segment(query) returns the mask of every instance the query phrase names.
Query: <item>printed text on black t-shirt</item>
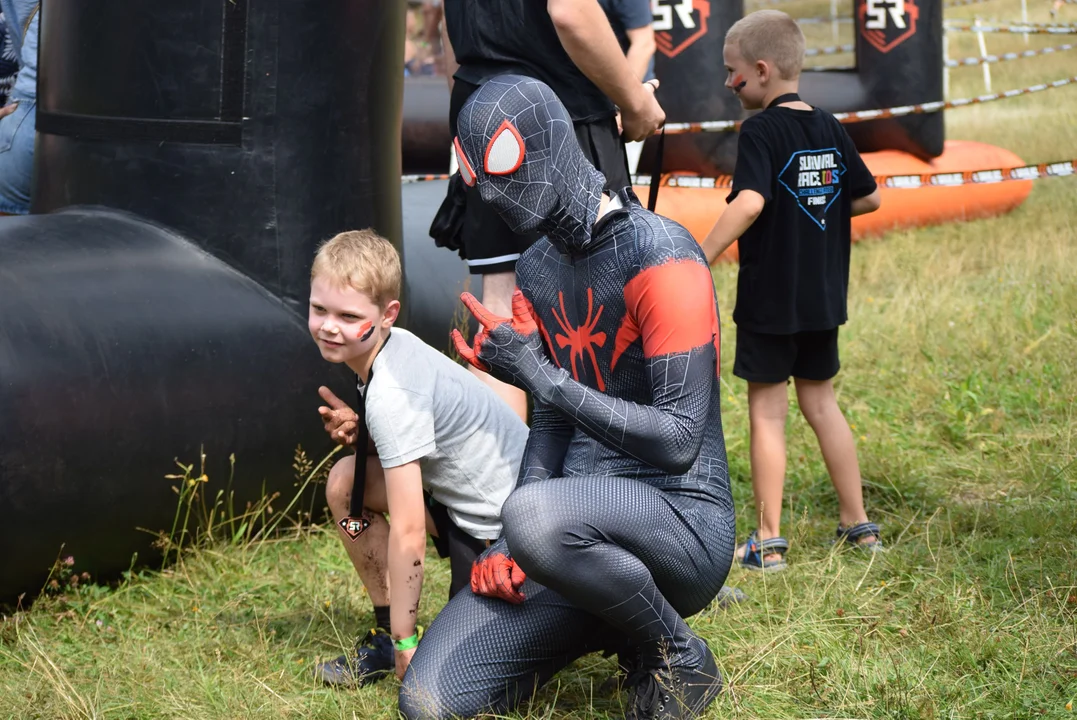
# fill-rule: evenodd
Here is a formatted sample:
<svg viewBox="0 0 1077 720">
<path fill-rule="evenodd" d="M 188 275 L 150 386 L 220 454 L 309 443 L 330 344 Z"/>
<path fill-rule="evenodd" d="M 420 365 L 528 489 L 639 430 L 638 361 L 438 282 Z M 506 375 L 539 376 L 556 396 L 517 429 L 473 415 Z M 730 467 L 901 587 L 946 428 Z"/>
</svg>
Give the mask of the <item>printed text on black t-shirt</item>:
<svg viewBox="0 0 1077 720">
<path fill-rule="evenodd" d="M 797 200 L 800 207 L 820 228 L 825 229 L 827 221 L 826 214 L 841 193 L 841 180 L 845 173 L 845 169 L 840 152 L 835 148 L 800 151 L 793 154 L 779 175 L 779 181 Z"/>
</svg>

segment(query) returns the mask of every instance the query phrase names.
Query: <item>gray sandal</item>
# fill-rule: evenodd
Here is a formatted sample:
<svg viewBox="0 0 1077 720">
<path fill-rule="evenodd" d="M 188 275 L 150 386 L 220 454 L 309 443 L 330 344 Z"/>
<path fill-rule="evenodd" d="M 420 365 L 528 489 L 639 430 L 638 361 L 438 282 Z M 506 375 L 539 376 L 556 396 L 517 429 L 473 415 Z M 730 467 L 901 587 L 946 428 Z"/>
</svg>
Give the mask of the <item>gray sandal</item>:
<svg viewBox="0 0 1077 720">
<path fill-rule="evenodd" d="M 778 536 L 761 541 L 758 538 L 758 530 L 753 530 L 747 538 L 744 556 L 738 560 L 741 566 L 747 569 L 768 572 L 786 569 L 785 553 L 789 550 L 789 542 L 783 537 Z M 770 554 L 778 554 L 782 557 L 778 560 L 764 560 L 765 556 Z"/>
<path fill-rule="evenodd" d="M 881 535 L 879 525 L 869 521 L 856 524 L 847 528 L 842 528 L 840 524 L 837 529 L 835 542 L 839 544 L 847 544 L 864 552 L 872 553 L 877 552 L 885 552 L 885 548 L 881 540 Z M 874 537 L 874 541 L 861 542 L 861 538 Z"/>
</svg>

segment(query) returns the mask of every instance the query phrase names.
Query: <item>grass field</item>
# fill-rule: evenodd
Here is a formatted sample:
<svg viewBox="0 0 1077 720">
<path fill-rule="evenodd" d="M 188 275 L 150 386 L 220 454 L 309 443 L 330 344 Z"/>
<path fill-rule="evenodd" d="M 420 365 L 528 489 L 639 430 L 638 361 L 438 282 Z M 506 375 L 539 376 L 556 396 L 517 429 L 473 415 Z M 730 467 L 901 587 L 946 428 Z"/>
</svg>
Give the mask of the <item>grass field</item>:
<svg viewBox="0 0 1077 720">
<path fill-rule="evenodd" d="M 868 511 L 883 527 L 891 551 L 872 560 L 831 552 L 837 506 L 809 427 L 794 411 L 789 420 L 789 463 L 783 531 L 793 544 L 788 572 L 763 578 L 734 570 L 728 581 L 749 593 L 750 600 L 727 610 L 707 609 L 690 621 L 715 650 L 728 685 L 707 718 L 957 718 L 1070 717 L 1077 695 L 1077 278 L 1077 178 L 1040 180 L 1025 205 L 1006 217 L 889 235 L 854 247 L 849 322 L 842 332 L 839 398 L 858 437 Z M 319 526 L 254 543 L 220 532 L 162 572 L 139 572 L 112 589 L 89 584 L 44 596 L 30 611 L 0 619 L 0 718 L 379 718 L 395 714 L 395 680 L 358 691 L 338 692 L 315 685 L 310 671 L 317 660 L 337 655 L 373 622 L 369 604 L 331 529 Z M 1032 162 L 1077 157 L 1077 87 L 948 113 L 948 137 L 999 143 Z M 732 377 L 735 268 L 723 265 L 714 272 L 723 313 L 724 423 L 741 535 L 753 526 L 744 383 Z M 590 656 L 561 674 L 521 716 L 536 718 L 620 718 L 622 700 L 598 692 L 613 664 Z M 996 90 L 1074 75 L 1077 51 L 993 66 Z M 446 594 L 447 567 L 432 554 L 420 620 L 429 624 Z M 1020 18 L 1018 2 L 1005 0 L 948 11 L 948 17 Z M 950 95 L 958 98 L 984 92 L 980 69 L 954 70 Z M 1026 49 L 1021 36 L 988 36 L 991 52 Z M 829 2 L 804 2 L 790 6 L 797 15 L 825 15 Z M 978 54 L 974 35 L 952 43 L 951 57 Z M 1030 20 L 1048 23 L 1047 2 L 1030 3 Z M 1059 45 L 1070 37 L 1037 36 L 1026 47 Z M 830 44 L 829 27 L 809 28 L 813 44 Z M 1077 23 L 1077 6 L 1066 5 L 1059 20 Z M 210 478 L 200 491 L 212 495 L 225 478 Z"/>
</svg>

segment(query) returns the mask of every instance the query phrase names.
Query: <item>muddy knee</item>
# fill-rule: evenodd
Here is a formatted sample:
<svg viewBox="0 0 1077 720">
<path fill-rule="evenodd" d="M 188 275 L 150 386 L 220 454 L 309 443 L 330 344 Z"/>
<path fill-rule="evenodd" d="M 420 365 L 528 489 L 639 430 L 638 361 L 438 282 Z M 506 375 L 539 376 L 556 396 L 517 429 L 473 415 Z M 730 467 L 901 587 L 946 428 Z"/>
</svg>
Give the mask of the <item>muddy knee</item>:
<svg viewBox="0 0 1077 720">
<path fill-rule="evenodd" d="M 347 515 L 350 505 L 350 501 L 354 478 L 354 458 L 350 456 L 340 459 L 331 469 L 327 480 L 325 494 L 331 512 L 335 515 Z"/>
</svg>

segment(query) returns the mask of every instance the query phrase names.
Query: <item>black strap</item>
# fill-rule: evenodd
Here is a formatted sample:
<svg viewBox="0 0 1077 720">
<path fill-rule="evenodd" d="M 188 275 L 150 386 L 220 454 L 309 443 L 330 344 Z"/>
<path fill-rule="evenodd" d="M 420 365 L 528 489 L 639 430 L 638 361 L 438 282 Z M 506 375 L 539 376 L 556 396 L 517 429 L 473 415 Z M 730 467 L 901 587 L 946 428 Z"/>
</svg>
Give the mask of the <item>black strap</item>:
<svg viewBox="0 0 1077 720">
<path fill-rule="evenodd" d="M 370 525 L 370 520 L 366 515 L 364 506 L 369 436 L 365 415 L 365 396 L 360 387 L 359 376 L 355 375 L 357 394 L 357 401 L 355 410 L 357 415 L 356 448 L 352 489 L 348 516 L 339 521 L 338 524 L 346 535 L 354 542 Z"/>
<path fill-rule="evenodd" d="M 357 394 L 356 412 L 357 416 L 356 449 L 352 491 L 348 516 L 337 523 L 353 542 L 371 525 L 364 506 L 369 437 L 369 433 L 366 421 L 365 402 L 365 393 L 360 389 L 360 379 L 356 373 L 355 378 Z M 392 337 L 390 332 L 386 337 L 378 352 L 382 351 Z M 368 374 L 367 389 L 373 377 L 374 371 L 372 366 Z"/>
<path fill-rule="evenodd" d="M 655 211 L 661 178 L 663 163 L 665 130 L 664 126 L 658 139 L 658 143 L 655 157 L 655 161 L 651 176 L 647 209 L 652 212 Z"/>
<path fill-rule="evenodd" d="M 366 475 L 366 463 L 368 456 L 369 433 L 365 418 L 365 395 L 359 388 L 359 379 L 356 374 L 357 402 L 356 408 L 357 418 L 357 428 L 356 451 L 352 493 L 350 504 L 350 514 L 354 517 L 359 517 L 363 514 L 365 493 Z"/>
<path fill-rule="evenodd" d="M 798 94 L 799 93 L 788 93 L 781 95 L 776 98 L 769 104 L 768 104 L 766 109 L 772 108 L 784 103 L 802 101 Z"/>
</svg>

